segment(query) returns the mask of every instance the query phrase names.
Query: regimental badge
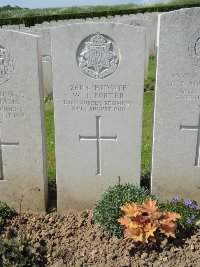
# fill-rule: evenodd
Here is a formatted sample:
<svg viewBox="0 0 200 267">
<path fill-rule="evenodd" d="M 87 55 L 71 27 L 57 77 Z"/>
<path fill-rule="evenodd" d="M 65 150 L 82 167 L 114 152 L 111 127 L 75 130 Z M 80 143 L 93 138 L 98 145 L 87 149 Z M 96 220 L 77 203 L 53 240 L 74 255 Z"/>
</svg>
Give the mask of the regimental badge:
<svg viewBox="0 0 200 267">
<path fill-rule="evenodd" d="M 119 53 L 117 48 L 113 40 L 107 36 L 97 33 L 97 34 L 90 36 L 83 41 L 79 46 L 77 51 L 78 57 L 78 65 L 82 72 L 88 76 L 95 79 L 102 79 L 108 77 L 115 72 L 119 64 Z"/>
<path fill-rule="evenodd" d="M 198 28 L 196 32 L 193 35 L 191 39 L 188 47 L 189 53 L 192 57 L 196 63 L 196 65 L 200 67 L 200 28 Z"/>
<path fill-rule="evenodd" d="M 1 85 L 7 82 L 10 78 L 14 68 L 13 60 L 11 55 L 6 49 L 1 46 L 0 47 L 0 85 Z"/>
</svg>

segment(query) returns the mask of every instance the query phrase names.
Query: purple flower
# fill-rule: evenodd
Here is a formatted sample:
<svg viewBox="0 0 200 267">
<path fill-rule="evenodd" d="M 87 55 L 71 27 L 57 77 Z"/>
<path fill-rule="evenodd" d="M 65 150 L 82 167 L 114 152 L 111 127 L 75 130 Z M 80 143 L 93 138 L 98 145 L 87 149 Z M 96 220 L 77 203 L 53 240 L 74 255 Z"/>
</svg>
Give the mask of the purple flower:
<svg viewBox="0 0 200 267">
<path fill-rule="evenodd" d="M 186 224 L 191 224 L 192 222 L 192 221 L 189 217 L 186 222 L 188 223 Z"/>
<path fill-rule="evenodd" d="M 179 200 L 179 198 L 177 197 L 175 197 L 171 199 L 171 202 L 178 202 Z"/>
<path fill-rule="evenodd" d="M 193 209 L 196 209 L 198 206 L 195 204 L 193 204 L 189 206 Z"/>
<path fill-rule="evenodd" d="M 196 209 L 198 207 L 192 200 L 189 199 L 185 201 L 185 205 L 191 207 L 189 208 Z"/>
<path fill-rule="evenodd" d="M 185 205 L 189 206 L 193 204 L 193 202 L 189 199 L 185 201 Z"/>
<path fill-rule="evenodd" d="M 192 215 L 190 219 L 189 217 L 186 222 L 188 223 L 186 224 L 191 224 L 192 222 L 196 217 L 195 215 Z"/>
</svg>

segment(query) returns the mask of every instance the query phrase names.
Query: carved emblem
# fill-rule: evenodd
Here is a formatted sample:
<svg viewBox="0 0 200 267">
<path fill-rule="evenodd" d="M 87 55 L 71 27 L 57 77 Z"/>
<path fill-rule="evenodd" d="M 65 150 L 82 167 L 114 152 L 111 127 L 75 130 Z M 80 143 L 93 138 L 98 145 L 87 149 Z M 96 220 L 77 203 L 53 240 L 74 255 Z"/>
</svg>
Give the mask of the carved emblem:
<svg viewBox="0 0 200 267">
<path fill-rule="evenodd" d="M 189 53 L 192 57 L 196 63 L 196 65 L 200 67 L 200 28 L 198 28 L 196 32 L 193 35 L 190 41 L 188 49 L 189 51 Z"/>
<path fill-rule="evenodd" d="M 92 36 L 90 36 L 83 41 L 79 46 L 78 51 L 77 49 L 78 59 L 78 63 L 79 67 L 82 71 L 84 73 L 88 76 L 95 79 L 102 79 L 107 77 L 114 73 L 117 68 L 119 64 L 119 58 L 118 51 L 115 44 L 113 40 L 112 40 L 108 37 L 99 33 L 96 34 Z"/>
<path fill-rule="evenodd" d="M 0 47 L 0 85 L 1 85 L 5 83 L 10 79 L 12 72 L 14 68 L 13 60 L 11 55 L 6 49 L 1 46 Z"/>
</svg>

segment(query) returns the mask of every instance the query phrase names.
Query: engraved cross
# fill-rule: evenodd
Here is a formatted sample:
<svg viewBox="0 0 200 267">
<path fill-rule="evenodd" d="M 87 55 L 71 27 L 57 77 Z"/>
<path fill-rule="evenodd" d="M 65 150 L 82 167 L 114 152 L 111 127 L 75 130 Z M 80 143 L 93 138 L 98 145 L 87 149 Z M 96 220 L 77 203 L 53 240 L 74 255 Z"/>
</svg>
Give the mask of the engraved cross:
<svg viewBox="0 0 200 267">
<path fill-rule="evenodd" d="M 186 126 L 180 125 L 180 130 L 197 130 L 197 135 L 196 150 L 195 161 L 194 166 L 196 166 L 200 167 L 200 112 L 199 115 L 198 125 L 194 126 Z"/>
<path fill-rule="evenodd" d="M 2 146 L 19 146 L 19 142 L 7 142 L 9 143 L 5 142 L 2 142 L 1 138 L 1 134 L 0 136 L 0 180 L 4 180 L 4 176 L 3 165 L 3 159 L 2 150 Z"/>
<path fill-rule="evenodd" d="M 100 125 L 101 117 L 103 116 L 96 116 L 96 136 L 83 136 L 79 135 L 79 141 L 96 141 L 97 149 L 97 171 L 96 175 L 101 175 L 101 141 L 117 141 L 117 135 L 115 136 L 101 136 L 101 123 Z"/>
</svg>

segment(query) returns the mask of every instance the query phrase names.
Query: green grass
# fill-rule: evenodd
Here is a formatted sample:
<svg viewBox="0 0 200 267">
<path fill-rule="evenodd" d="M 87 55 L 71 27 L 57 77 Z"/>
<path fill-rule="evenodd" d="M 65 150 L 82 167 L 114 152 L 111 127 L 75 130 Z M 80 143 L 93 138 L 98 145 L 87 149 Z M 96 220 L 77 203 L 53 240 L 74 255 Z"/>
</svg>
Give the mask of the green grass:
<svg viewBox="0 0 200 267">
<path fill-rule="evenodd" d="M 54 129 L 54 116 L 53 101 L 47 101 L 45 104 L 45 110 L 46 126 L 47 144 L 47 151 L 48 169 L 48 177 L 50 181 L 53 180 L 55 180 L 56 174 L 55 152 Z"/>
<path fill-rule="evenodd" d="M 145 91 L 152 91 L 154 90 L 155 82 L 156 65 L 156 62 L 155 57 L 150 57 L 149 62 L 148 75 L 148 79 L 145 80 Z"/>
<path fill-rule="evenodd" d="M 144 105 L 143 116 L 143 133 L 142 156 L 142 161 L 141 176 L 148 176 L 150 172 L 151 158 L 152 134 L 153 110 L 154 95 L 153 88 L 154 90 L 155 74 L 155 59 L 151 57 L 149 67 L 149 73 L 147 81 L 145 83 Z M 48 163 L 48 177 L 50 181 L 55 180 L 56 174 L 55 153 L 54 130 L 54 125 L 53 118 L 54 114 L 53 107 L 53 101 L 48 100 L 45 104 L 46 122 L 47 143 Z M 145 85 L 148 84 L 148 87 Z"/>
<path fill-rule="evenodd" d="M 151 157 L 152 137 L 153 118 L 154 98 L 155 77 L 156 73 L 156 61 L 154 57 L 151 57 L 149 61 L 148 77 L 149 78 L 145 80 L 145 90 L 144 99 L 143 120 L 143 128 L 142 149 L 142 161 L 141 172 L 141 176 L 145 177 L 149 176 L 150 172 L 151 164 Z"/>
<path fill-rule="evenodd" d="M 151 161 L 151 157 L 152 137 L 152 131 L 153 115 L 153 111 L 154 93 L 152 92 L 146 92 L 144 96 L 144 101 L 143 120 L 143 129 L 142 148 L 142 161 L 141 172 L 141 176 L 145 177 L 149 175 L 150 171 Z"/>
</svg>

